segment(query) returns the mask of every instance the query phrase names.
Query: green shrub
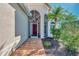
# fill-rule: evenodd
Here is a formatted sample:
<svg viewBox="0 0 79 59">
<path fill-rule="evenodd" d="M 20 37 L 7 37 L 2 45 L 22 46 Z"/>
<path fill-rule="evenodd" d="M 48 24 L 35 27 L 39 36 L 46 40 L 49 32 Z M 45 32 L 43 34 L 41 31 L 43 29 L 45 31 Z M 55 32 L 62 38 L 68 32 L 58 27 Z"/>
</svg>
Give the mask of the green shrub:
<svg viewBox="0 0 79 59">
<path fill-rule="evenodd" d="M 51 42 L 49 41 L 44 41 L 43 43 L 44 47 L 49 48 L 51 47 Z"/>
<path fill-rule="evenodd" d="M 60 38 L 61 30 L 62 29 L 59 29 L 51 28 L 51 32 L 53 37 L 56 39 Z"/>
<path fill-rule="evenodd" d="M 67 49 L 72 52 L 76 52 L 77 49 L 79 49 L 79 26 L 77 26 L 76 28 L 75 23 L 66 23 L 62 25 L 61 38 L 62 41 L 63 39 L 63 42 L 66 48 Z M 77 25 L 79 25 L 78 23 Z"/>
</svg>

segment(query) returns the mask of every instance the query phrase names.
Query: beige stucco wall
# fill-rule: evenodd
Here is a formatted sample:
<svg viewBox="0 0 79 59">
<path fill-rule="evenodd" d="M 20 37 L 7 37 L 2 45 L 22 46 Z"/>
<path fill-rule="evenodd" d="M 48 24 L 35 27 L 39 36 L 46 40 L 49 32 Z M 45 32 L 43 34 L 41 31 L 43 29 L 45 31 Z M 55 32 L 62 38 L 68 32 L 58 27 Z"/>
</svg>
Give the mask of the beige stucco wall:
<svg viewBox="0 0 79 59">
<path fill-rule="evenodd" d="M 9 4 L 0 4 L 0 55 L 8 55 L 11 50 L 12 49 L 14 44 L 15 44 L 15 9 L 10 6 Z"/>
<path fill-rule="evenodd" d="M 20 36 L 20 39 L 18 39 L 19 42 L 17 46 L 18 47 L 25 41 L 27 40 L 28 36 L 28 18 L 27 13 L 26 15 L 23 11 L 17 4 L 14 3 L 10 4 L 10 5 L 16 9 L 15 14 L 15 35 L 16 37 Z"/>
</svg>

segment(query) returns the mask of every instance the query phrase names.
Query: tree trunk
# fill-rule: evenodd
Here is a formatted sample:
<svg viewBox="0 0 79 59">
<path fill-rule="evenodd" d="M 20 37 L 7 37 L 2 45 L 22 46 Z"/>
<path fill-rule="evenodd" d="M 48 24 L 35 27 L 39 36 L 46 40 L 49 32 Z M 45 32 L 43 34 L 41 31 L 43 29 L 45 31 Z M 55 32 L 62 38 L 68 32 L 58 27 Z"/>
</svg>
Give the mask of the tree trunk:
<svg viewBox="0 0 79 59">
<path fill-rule="evenodd" d="M 59 28 L 58 27 L 57 22 L 57 16 L 55 19 L 55 29 Z"/>
</svg>

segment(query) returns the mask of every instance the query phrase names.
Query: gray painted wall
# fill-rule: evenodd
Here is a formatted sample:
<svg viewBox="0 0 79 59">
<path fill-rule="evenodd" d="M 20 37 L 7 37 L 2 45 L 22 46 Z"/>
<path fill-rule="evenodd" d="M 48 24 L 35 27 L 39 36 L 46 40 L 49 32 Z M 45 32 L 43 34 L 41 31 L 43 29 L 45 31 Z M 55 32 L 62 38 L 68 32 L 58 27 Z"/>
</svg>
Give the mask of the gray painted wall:
<svg viewBox="0 0 79 59">
<path fill-rule="evenodd" d="M 28 36 L 28 17 L 18 5 L 13 3 L 14 4 L 10 4 L 16 9 L 15 14 L 15 34 L 16 38 L 18 36 L 20 36 L 20 39 L 17 47 L 23 43 L 23 42 L 27 40 Z"/>
</svg>

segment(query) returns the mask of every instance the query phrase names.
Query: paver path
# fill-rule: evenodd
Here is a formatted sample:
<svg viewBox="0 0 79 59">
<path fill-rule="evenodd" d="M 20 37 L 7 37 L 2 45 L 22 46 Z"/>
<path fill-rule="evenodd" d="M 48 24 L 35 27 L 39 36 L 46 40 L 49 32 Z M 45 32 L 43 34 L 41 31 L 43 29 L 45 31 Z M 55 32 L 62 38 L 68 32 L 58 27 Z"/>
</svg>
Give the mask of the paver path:
<svg viewBox="0 0 79 59">
<path fill-rule="evenodd" d="M 44 56 L 45 55 L 44 46 L 43 48 L 42 42 L 40 38 L 37 39 L 33 38 L 29 38 L 31 39 L 27 39 L 29 40 L 27 41 L 20 47 L 13 52 L 12 52 L 11 56 Z"/>
</svg>

